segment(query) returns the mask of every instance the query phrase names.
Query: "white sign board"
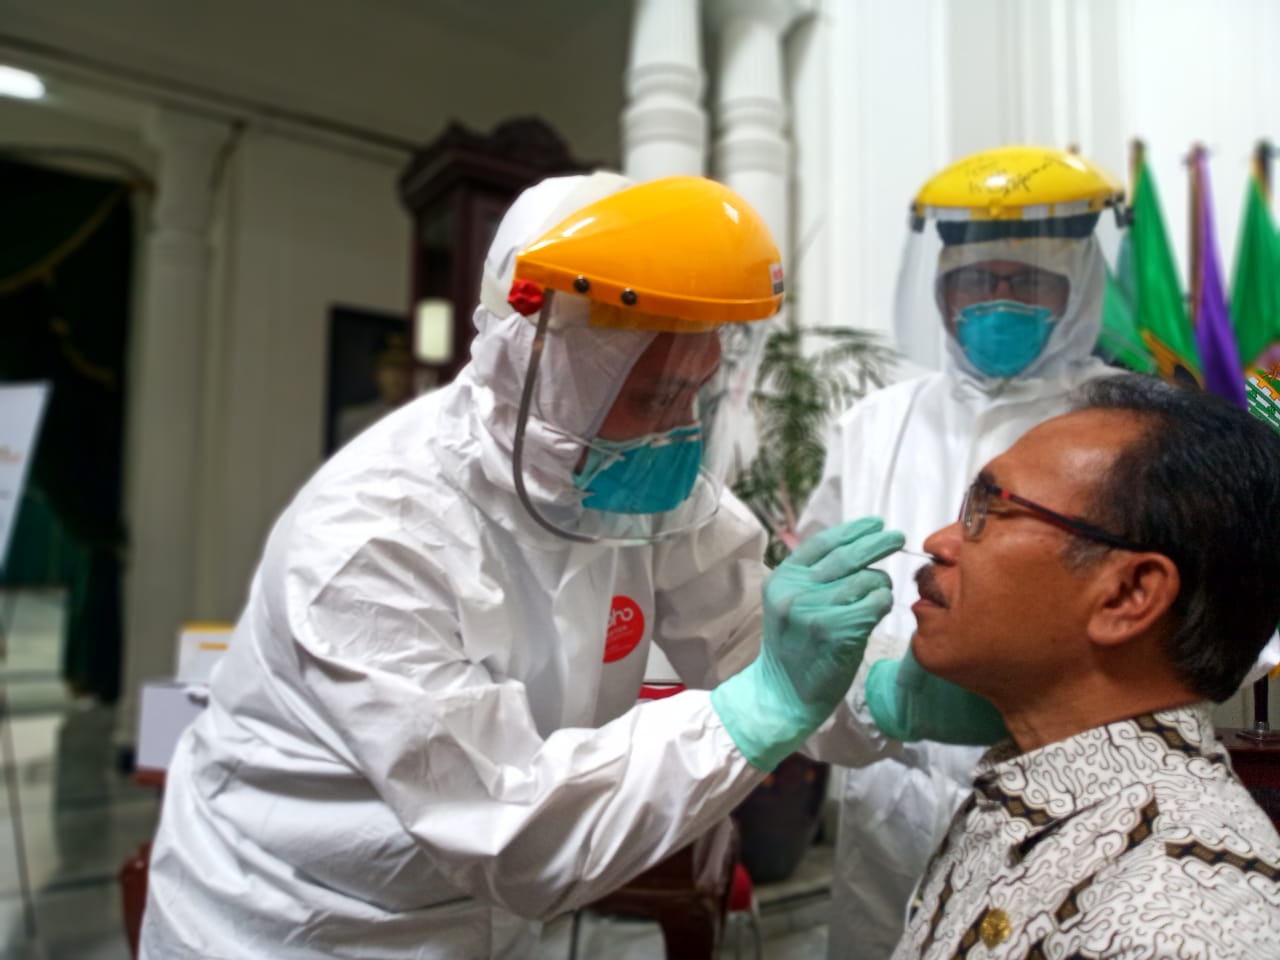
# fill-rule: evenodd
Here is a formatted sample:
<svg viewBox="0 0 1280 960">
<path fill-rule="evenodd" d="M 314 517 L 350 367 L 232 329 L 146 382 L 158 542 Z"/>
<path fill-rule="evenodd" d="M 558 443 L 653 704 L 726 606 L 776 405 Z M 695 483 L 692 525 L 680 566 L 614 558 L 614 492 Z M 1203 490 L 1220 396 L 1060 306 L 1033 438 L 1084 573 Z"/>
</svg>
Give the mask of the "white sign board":
<svg viewBox="0 0 1280 960">
<path fill-rule="evenodd" d="M 138 771 L 167 771 L 176 745 L 182 733 L 206 707 L 208 693 L 203 687 L 172 682 L 149 682 L 143 684 L 141 689 L 135 759 L 135 766 Z"/>
<path fill-rule="evenodd" d="M 4 567 L 10 539 L 31 461 L 34 457 L 39 426 L 49 393 L 49 385 L 45 383 L 0 384 L 0 570 Z"/>
</svg>

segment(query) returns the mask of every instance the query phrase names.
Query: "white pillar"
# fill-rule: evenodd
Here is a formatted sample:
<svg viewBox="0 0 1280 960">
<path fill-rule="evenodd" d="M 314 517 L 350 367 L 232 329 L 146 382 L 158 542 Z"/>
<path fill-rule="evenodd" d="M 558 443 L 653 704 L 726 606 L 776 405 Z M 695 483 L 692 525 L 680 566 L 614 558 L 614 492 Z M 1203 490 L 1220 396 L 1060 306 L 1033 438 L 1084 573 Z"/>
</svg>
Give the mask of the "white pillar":
<svg viewBox="0 0 1280 960">
<path fill-rule="evenodd" d="M 639 182 L 680 174 L 702 175 L 705 170 L 706 138 L 706 117 L 701 101 L 706 80 L 702 68 L 698 0 L 634 0 L 629 66 L 624 75 L 628 104 L 622 115 L 623 172 Z"/>
<path fill-rule="evenodd" d="M 783 254 L 784 262 L 789 262 L 791 232 L 788 199 L 790 147 L 787 137 L 787 110 L 783 95 L 783 34 L 800 11 L 796 0 L 720 0 L 713 9 L 719 29 L 719 84 L 714 118 L 716 133 L 713 157 L 713 175 L 747 199 L 764 218 Z"/>
<path fill-rule="evenodd" d="M 229 133 L 227 125 L 168 109 L 158 109 L 149 119 L 146 134 L 158 155 L 158 182 L 146 244 L 130 359 L 126 459 L 126 507 L 129 541 L 125 583 L 125 636 L 123 701 L 117 719 L 117 741 L 134 742 L 138 687 L 145 680 L 172 674 L 177 627 L 191 617 L 194 592 L 201 380 L 210 267 L 209 227 L 216 159 Z"/>
<path fill-rule="evenodd" d="M 755 208 L 770 229 L 788 274 L 791 269 L 791 218 L 789 206 L 789 170 L 790 146 L 786 136 L 787 118 L 783 80 L 783 36 L 799 12 L 797 0 L 712 0 L 708 12 L 718 43 L 718 92 L 712 119 L 716 133 L 712 162 L 713 176 L 737 192 Z M 745 421 L 733 440 L 737 462 L 747 465 L 757 457 L 758 441 L 754 424 Z M 785 318 L 786 304 L 784 299 L 783 315 L 758 331 L 763 334 Z"/>
<path fill-rule="evenodd" d="M 832 266 L 833 239 L 844 226 L 833 214 L 838 196 L 831 173 L 834 165 L 844 175 L 851 166 L 850 158 L 830 164 L 832 130 L 830 68 L 831 18 L 814 16 L 803 19 L 790 32 L 784 46 L 784 62 L 787 72 L 787 88 L 791 94 L 792 187 L 790 194 L 791 251 L 785 265 L 788 294 L 805 291 L 791 299 L 789 314 L 801 327 L 839 322 L 832 312 L 832 288 L 848 282 L 848 264 L 836 270 Z"/>
<path fill-rule="evenodd" d="M 849 325 L 876 331 L 894 345 L 895 290 L 908 232 L 908 208 L 913 197 L 930 176 L 958 157 L 951 139 L 953 83 L 950 47 L 955 10 L 948 0 L 896 0 L 892 2 L 828 2 L 817 24 L 827 48 L 826 105 L 815 104 L 815 96 L 798 83 L 791 86 L 797 175 L 794 182 L 798 211 L 794 270 L 801 321 Z M 902 345 L 911 361 L 898 364 L 894 376 L 912 376 L 939 364 L 942 330 L 938 324 L 935 339 Z M 960 97 L 958 104 L 984 103 L 984 108 L 960 111 L 977 122 L 996 112 L 990 99 Z M 815 169 L 813 133 L 816 125 L 823 126 L 825 170 Z M 965 81 L 986 68 L 985 60 L 965 73 Z M 803 37 L 804 26 L 792 32 Z"/>
</svg>

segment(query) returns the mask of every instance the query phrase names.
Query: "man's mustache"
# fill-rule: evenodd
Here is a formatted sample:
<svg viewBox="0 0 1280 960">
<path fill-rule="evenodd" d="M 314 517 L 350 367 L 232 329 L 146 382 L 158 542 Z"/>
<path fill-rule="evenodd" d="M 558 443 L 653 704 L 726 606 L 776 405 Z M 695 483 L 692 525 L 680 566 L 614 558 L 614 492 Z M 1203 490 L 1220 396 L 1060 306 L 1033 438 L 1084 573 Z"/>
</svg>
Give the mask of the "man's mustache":
<svg viewBox="0 0 1280 960">
<path fill-rule="evenodd" d="M 915 575 L 915 580 L 921 597 L 944 608 L 949 606 L 946 597 L 937 581 L 936 569 L 933 563 L 920 568 Z"/>
</svg>

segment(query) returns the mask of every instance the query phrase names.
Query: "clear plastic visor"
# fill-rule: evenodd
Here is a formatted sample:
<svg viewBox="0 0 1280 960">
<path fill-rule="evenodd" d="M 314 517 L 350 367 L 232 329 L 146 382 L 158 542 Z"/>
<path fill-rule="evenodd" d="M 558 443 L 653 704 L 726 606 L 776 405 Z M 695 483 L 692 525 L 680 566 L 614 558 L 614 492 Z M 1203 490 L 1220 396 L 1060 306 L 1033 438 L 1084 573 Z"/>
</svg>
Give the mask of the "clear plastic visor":
<svg viewBox="0 0 1280 960">
<path fill-rule="evenodd" d="M 569 323 L 555 301 L 575 298 L 549 294 L 537 318 L 537 328 L 522 391 L 513 459 L 513 475 L 517 494 L 539 525 L 567 539 L 583 542 L 648 543 L 686 532 L 710 520 L 717 512 L 725 479 L 732 468 L 736 440 L 749 413 L 749 401 L 768 325 L 764 322 L 732 322 L 681 332 L 658 329 L 621 329 L 579 316 Z M 581 429 L 568 429 L 563 420 L 543 409 L 537 397 L 552 391 L 577 398 L 592 409 L 582 410 Z"/>
<path fill-rule="evenodd" d="M 1050 347 L 1056 324 L 1100 313 L 1109 265 L 1115 262 L 1122 231 L 1119 219 L 1110 208 L 1099 213 L 1036 221 L 951 221 L 926 218 L 912 220 L 907 235 L 895 295 L 895 333 L 900 351 L 913 362 L 928 369 L 944 369 L 949 340 L 954 339 L 961 324 L 977 322 L 991 327 L 993 313 L 1041 331 L 1043 349 Z"/>
</svg>

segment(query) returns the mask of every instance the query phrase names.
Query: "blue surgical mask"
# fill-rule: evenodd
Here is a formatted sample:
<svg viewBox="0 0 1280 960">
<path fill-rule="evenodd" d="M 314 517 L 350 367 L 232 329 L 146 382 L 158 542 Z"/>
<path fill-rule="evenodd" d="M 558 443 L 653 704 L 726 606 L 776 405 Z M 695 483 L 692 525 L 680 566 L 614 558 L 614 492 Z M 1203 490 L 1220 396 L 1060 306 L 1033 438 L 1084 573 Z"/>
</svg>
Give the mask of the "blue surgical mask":
<svg viewBox="0 0 1280 960">
<path fill-rule="evenodd" d="M 702 458 L 701 426 L 695 425 L 676 428 L 671 431 L 618 441 L 599 439 L 592 440 L 582 467 L 573 474 L 575 487 L 588 493 L 582 504 L 591 509 L 630 514 L 652 514 L 674 509 L 688 497 L 696 481 Z"/>
<path fill-rule="evenodd" d="M 1013 377 L 1022 371 L 1040 354 L 1052 331 L 1054 312 L 1047 307 L 1030 305 L 1011 300 L 998 300 L 969 305 L 958 312 L 956 318 L 956 336 L 970 362 L 983 374 L 997 378 Z"/>
</svg>

